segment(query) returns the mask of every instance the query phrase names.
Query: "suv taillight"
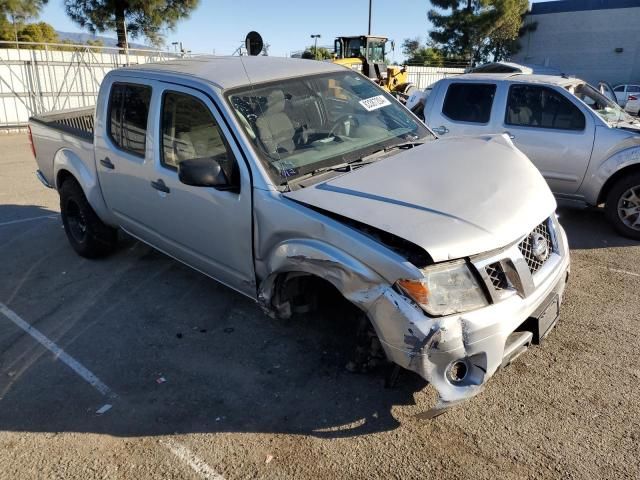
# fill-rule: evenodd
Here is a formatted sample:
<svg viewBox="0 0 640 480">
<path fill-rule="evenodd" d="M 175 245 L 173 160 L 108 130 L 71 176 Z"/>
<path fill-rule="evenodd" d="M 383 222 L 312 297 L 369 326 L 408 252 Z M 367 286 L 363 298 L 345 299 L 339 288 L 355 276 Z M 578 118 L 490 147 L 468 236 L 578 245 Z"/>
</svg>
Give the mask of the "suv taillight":
<svg viewBox="0 0 640 480">
<path fill-rule="evenodd" d="M 32 127 L 28 126 L 28 136 L 31 149 L 34 158 L 36 158 L 36 153 L 34 144 L 32 136 L 31 128 Z"/>
<path fill-rule="evenodd" d="M 629 95 L 628 100 L 630 100 L 634 101 L 638 100 L 638 97 L 635 95 Z"/>
</svg>

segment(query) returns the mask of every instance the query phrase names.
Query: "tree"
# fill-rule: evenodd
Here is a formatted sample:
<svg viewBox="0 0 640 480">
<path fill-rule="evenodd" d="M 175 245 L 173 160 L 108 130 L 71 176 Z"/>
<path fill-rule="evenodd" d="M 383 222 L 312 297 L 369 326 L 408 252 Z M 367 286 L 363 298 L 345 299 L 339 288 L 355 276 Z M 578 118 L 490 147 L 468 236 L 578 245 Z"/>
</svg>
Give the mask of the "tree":
<svg viewBox="0 0 640 480">
<path fill-rule="evenodd" d="M 436 48 L 428 44 L 426 45 L 422 45 L 418 37 L 411 39 L 405 39 L 402 44 L 402 51 L 406 58 L 406 63 L 411 65 L 432 66 L 443 66 L 444 62 L 444 58 L 441 52 Z"/>
<path fill-rule="evenodd" d="M 4 40 L 16 40 L 18 37 L 18 32 L 27 19 L 37 17 L 42 7 L 46 4 L 48 0 L 0 0 L 0 37 Z"/>
<path fill-rule="evenodd" d="M 65 0 L 65 8 L 70 18 L 84 28 L 88 29 L 91 33 L 102 32 L 109 30 L 116 31 L 118 39 L 118 47 L 125 49 L 128 45 L 128 34 L 133 38 L 144 36 L 154 45 L 160 45 L 163 41 L 162 29 L 174 29 L 176 24 L 180 19 L 188 17 L 192 10 L 198 6 L 199 0 Z"/>
<path fill-rule="evenodd" d="M 486 61 L 492 54 L 495 58 L 496 51 L 500 51 L 500 45 L 504 45 L 517 38 L 522 24 L 522 19 L 529 6 L 528 0 L 432 0 L 432 4 L 437 8 L 429 11 L 428 16 L 435 29 L 429 34 L 435 45 L 449 57 L 463 58 L 471 65 Z M 441 13 L 438 9 L 446 11 Z"/>
<path fill-rule="evenodd" d="M 302 53 L 301 58 L 306 59 L 312 59 L 323 60 L 332 59 L 333 57 L 332 53 L 328 49 L 324 47 L 317 47 L 317 52 L 315 46 L 311 46 L 306 48 L 304 52 Z"/>
</svg>

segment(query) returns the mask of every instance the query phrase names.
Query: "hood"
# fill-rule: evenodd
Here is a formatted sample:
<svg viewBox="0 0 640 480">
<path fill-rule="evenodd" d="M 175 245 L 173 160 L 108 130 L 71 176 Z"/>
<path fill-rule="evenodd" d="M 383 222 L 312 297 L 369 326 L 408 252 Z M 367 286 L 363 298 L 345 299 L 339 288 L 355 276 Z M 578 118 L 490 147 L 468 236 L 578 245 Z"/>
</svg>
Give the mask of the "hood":
<svg viewBox="0 0 640 480">
<path fill-rule="evenodd" d="M 283 194 L 290 199 L 346 217 L 396 235 L 425 249 L 436 262 L 469 256 L 505 246 L 525 235 L 553 212 L 556 206 L 555 200 L 543 178 L 523 153 L 517 150 L 506 136 L 494 136 L 441 139 L 410 149 L 325 182 Z"/>
</svg>

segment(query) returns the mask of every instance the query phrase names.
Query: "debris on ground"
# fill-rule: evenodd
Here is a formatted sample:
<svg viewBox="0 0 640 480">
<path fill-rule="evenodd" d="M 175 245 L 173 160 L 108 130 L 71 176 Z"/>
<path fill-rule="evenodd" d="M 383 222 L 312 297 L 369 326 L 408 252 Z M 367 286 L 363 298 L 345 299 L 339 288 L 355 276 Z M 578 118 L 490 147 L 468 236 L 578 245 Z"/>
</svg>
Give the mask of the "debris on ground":
<svg viewBox="0 0 640 480">
<path fill-rule="evenodd" d="M 112 405 L 110 404 L 106 404 L 101 407 L 95 412 L 97 415 L 101 415 L 105 413 L 111 409 L 112 407 Z"/>
<path fill-rule="evenodd" d="M 156 379 L 156 383 L 161 384 L 165 383 L 167 381 L 165 377 L 161 376 Z"/>
<path fill-rule="evenodd" d="M 269 464 L 274 458 L 274 456 L 272 455 L 267 455 L 265 460 L 265 464 Z"/>
<path fill-rule="evenodd" d="M 178 339 L 182 339 L 183 338 L 183 334 L 179 332 L 176 335 L 176 336 Z"/>
<path fill-rule="evenodd" d="M 223 330 L 223 332 L 228 334 L 234 332 L 235 329 L 232 327 L 228 327 Z"/>
</svg>

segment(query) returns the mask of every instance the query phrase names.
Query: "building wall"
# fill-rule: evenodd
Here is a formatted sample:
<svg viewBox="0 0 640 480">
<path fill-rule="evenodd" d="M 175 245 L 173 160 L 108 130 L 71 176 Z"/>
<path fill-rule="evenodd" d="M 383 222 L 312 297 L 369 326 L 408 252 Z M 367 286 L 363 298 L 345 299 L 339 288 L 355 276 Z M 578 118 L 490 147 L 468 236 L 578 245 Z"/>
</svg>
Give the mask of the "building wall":
<svg viewBox="0 0 640 480">
<path fill-rule="evenodd" d="M 522 50 L 512 58 L 516 62 L 554 66 L 558 68 L 564 73 L 582 78 L 592 83 L 604 80 L 614 85 L 622 83 L 640 83 L 640 1 L 637 7 L 572 11 L 563 11 L 535 14 L 535 6 L 544 4 L 535 4 L 531 15 L 527 17 L 527 22 L 537 22 L 537 29 L 521 39 Z M 623 48 L 622 53 L 615 53 L 617 48 Z M 607 1 L 601 0 L 601 4 L 607 6 Z M 560 4 L 565 2 L 553 2 Z"/>
</svg>

